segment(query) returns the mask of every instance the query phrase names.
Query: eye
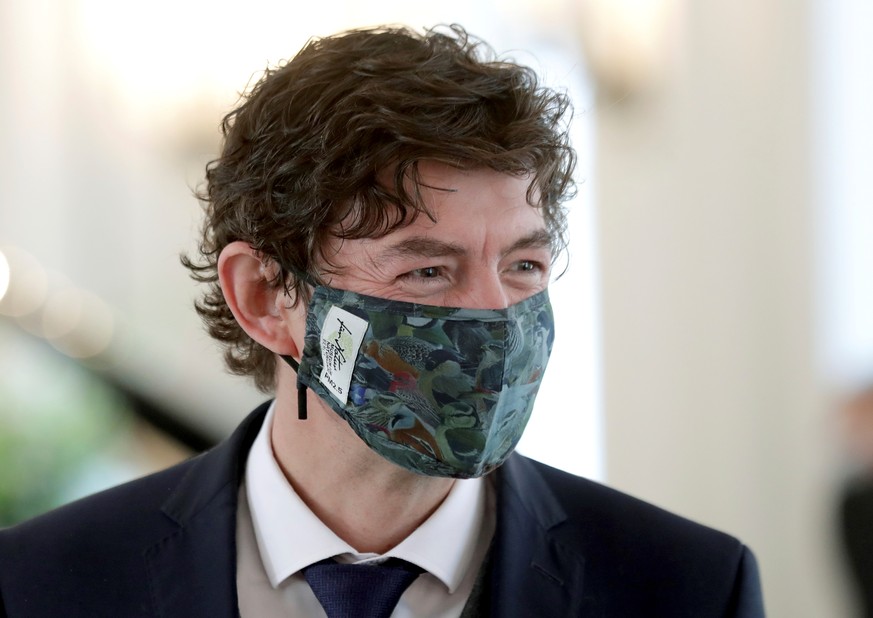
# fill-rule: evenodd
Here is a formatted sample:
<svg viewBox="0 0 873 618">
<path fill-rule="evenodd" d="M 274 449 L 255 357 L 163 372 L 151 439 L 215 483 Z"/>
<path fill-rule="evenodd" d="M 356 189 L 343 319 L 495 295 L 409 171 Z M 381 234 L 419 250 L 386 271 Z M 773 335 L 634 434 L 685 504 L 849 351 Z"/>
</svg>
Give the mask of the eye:
<svg viewBox="0 0 873 618">
<path fill-rule="evenodd" d="M 403 273 L 399 278 L 413 282 L 420 281 L 427 281 L 436 280 L 441 278 L 445 275 L 443 268 L 436 266 L 429 266 L 427 267 L 419 268 Z"/>
<path fill-rule="evenodd" d="M 515 262 L 512 270 L 523 273 L 533 273 L 544 272 L 547 268 L 543 263 L 533 260 L 520 260 Z"/>
<path fill-rule="evenodd" d="M 412 276 L 425 279 L 429 279 L 438 277 L 440 275 L 440 271 L 438 267 L 426 267 L 424 268 L 416 269 L 408 273 Z"/>
</svg>

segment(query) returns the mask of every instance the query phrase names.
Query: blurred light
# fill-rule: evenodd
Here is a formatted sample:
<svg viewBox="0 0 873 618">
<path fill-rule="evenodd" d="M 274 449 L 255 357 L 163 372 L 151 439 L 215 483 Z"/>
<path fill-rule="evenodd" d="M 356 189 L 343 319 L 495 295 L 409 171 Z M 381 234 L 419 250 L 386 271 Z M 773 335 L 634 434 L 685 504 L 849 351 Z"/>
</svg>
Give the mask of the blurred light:
<svg viewBox="0 0 873 618">
<path fill-rule="evenodd" d="M 277 3 L 272 0 L 250 0 L 243 12 L 234 4 L 217 4 L 211 0 L 155 0 L 145 12 L 140 5 L 112 0 L 80 0 L 76 6 L 76 25 L 94 66 L 108 72 L 105 76 L 135 103 L 144 107 L 170 105 L 174 109 L 192 96 L 225 99 L 238 90 L 253 73 L 271 63 L 294 54 L 312 35 L 332 33 L 354 2 L 347 0 L 333 1 L 334 10 L 313 11 L 301 16 L 297 3 Z M 232 40 L 216 34 L 234 32 Z"/>
<path fill-rule="evenodd" d="M 9 287 L 10 279 L 10 268 L 9 263 L 1 249 L 0 251 L 0 303 L 1 303 Z"/>
<path fill-rule="evenodd" d="M 679 11 L 678 0 L 578 0 L 578 16 L 581 38 L 589 66 L 599 86 L 613 94 L 625 95 L 648 88 L 661 77 L 670 61 L 673 49 L 678 39 Z"/>
<path fill-rule="evenodd" d="M 47 277 L 44 270 L 34 257 L 22 250 L 15 247 L 5 247 L 2 251 L 4 257 L 6 276 L 7 281 L 4 287 L 4 293 L 0 295 L 0 314 L 17 318 L 29 315 L 38 310 L 45 301 L 47 290 Z"/>
<path fill-rule="evenodd" d="M 82 305 L 81 292 L 68 284 L 56 288 L 50 292 L 42 313 L 42 335 L 48 339 L 58 339 L 72 332 L 81 321 L 82 313 Z"/>
<path fill-rule="evenodd" d="M 107 350 L 112 341 L 115 321 L 113 313 L 106 303 L 96 296 L 75 286 L 66 276 L 56 272 L 44 270 L 34 257 L 22 250 L 14 247 L 4 247 L 0 253 L 0 314 L 14 318 L 17 325 L 24 330 L 48 341 L 58 350 L 70 356 L 81 359 L 94 357 Z"/>
<path fill-rule="evenodd" d="M 28 312 L 20 312 L 14 317 L 18 326 L 29 333 L 42 338 L 47 338 L 45 313 L 53 298 L 62 290 L 66 290 L 73 287 L 72 283 L 63 275 L 57 272 L 49 270 L 44 270 L 36 263 L 42 278 L 38 296 L 34 294 L 30 300 L 33 305 Z M 18 289 L 18 283 L 13 271 L 13 289 Z M 33 271 L 33 265 L 30 270 Z"/>
<path fill-rule="evenodd" d="M 81 359 L 94 357 L 106 351 L 113 340 L 115 318 L 110 308 L 98 297 L 88 292 L 80 290 L 73 290 L 69 300 L 76 304 L 76 320 L 66 320 L 62 318 L 57 326 L 70 327 L 62 334 L 49 340 L 56 349 L 70 356 Z"/>
</svg>

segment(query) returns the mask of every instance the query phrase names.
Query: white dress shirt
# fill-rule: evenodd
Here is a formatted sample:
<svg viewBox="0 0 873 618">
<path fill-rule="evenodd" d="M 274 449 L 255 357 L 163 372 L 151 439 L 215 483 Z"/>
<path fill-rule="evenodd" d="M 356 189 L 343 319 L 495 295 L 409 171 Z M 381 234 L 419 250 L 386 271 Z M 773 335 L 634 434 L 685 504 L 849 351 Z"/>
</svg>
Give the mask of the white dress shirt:
<svg viewBox="0 0 873 618">
<path fill-rule="evenodd" d="M 301 573 L 302 568 L 323 559 L 336 556 L 337 561 L 355 563 L 390 557 L 400 558 L 420 566 L 425 572 L 413 582 L 401 598 L 392 618 L 430 617 L 458 618 L 470 594 L 493 535 L 495 524 L 494 491 L 485 479 L 457 480 L 443 502 L 434 513 L 404 540 L 384 555 L 360 553 L 330 530 L 307 506 L 285 478 L 274 457 L 270 437 L 275 404 L 270 409 L 248 455 L 245 477 L 240 489 L 237 519 L 237 585 L 241 617 L 250 618 L 326 616 Z"/>
</svg>

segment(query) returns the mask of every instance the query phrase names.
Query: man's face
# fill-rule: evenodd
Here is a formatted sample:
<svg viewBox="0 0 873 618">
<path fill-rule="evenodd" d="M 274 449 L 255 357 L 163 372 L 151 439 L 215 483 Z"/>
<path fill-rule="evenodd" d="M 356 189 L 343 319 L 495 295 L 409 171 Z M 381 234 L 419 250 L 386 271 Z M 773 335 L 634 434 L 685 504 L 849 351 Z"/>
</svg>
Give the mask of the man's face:
<svg viewBox="0 0 873 618">
<path fill-rule="evenodd" d="M 526 197 L 529 180 L 483 169 L 461 170 L 433 162 L 422 162 L 419 167 L 423 198 L 437 221 L 421 216 L 413 223 L 380 238 L 334 241 L 325 252 L 336 271 L 327 277 L 331 286 L 372 296 L 425 304 L 471 308 L 504 308 L 543 290 L 547 286 L 552 255 L 550 241 L 541 212 L 528 204 Z"/>
</svg>

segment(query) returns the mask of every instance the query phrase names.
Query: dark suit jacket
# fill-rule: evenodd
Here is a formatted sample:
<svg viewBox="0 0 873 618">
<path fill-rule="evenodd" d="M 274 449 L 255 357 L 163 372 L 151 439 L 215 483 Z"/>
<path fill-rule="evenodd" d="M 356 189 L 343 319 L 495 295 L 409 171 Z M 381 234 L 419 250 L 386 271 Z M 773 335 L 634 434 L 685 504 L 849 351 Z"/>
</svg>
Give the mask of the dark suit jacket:
<svg viewBox="0 0 873 618">
<path fill-rule="evenodd" d="M 852 578 L 861 604 L 860 614 L 868 618 L 873 618 L 873 479 L 868 475 L 850 480 L 843 488 L 839 506 L 839 530 L 843 543 L 843 547 Z"/>
<path fill-rule="evenodd" d="M 229 439 L 208 452 L 173 468 L 95 495 L 0 532 L 0 616 L 19 617 L 72 616 L 213 618 L 237 616 L 235 529 L 238 488 L 249 448 L 266 412 L 266 403 L 249 416 Z M 763 616 L 762 600 L 755 560 L 750 551 L 734 539 L 597 484 L 515 455 L 497 472 L 498 520 L 483 597 L 491 616 L 694 617 Z"/>
</svg>

